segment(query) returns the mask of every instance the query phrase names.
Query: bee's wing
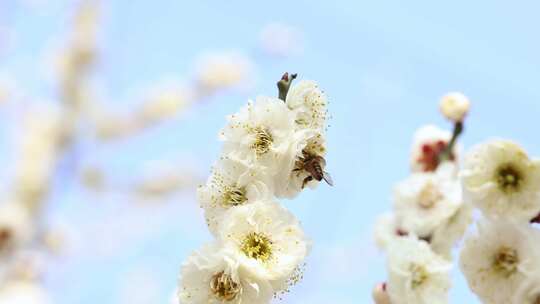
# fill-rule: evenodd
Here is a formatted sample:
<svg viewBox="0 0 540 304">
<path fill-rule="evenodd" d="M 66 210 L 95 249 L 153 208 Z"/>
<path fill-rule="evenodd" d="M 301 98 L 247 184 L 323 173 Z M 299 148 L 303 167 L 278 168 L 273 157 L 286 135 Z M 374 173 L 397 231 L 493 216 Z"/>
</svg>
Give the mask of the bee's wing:
<svg viewBox="0 0 540 304">
<path fill-rule="evenodd" d="M 325 180 L 328 185 L 333 186 L 333 180 L 329 173 L 327 172 L 323 172 L 323 179 Z"/>
<path fill-rule="evenodd" d="M 319 156 L 318 158 L 320 166 L 323 168 L 326 166 L 326 162 L 325 158 Z"/>
</svg>

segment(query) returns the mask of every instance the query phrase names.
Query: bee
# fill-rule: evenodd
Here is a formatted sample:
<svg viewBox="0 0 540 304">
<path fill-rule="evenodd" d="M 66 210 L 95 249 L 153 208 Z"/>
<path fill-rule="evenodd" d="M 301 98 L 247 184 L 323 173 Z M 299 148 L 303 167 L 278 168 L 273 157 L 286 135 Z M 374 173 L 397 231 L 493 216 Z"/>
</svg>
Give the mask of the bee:
<svg viewBox="0 0 540 304">
<path fill-rule="evenodd" d="M 302 151 L 302 157 L 296 162 L 296 168 L 292 171 L 297 172 L 305 171 L 309 174 L 303 181 L 302 186 L 302 190 L 306 184 L 315 179 L 315 180 L 320 181 L 324 179 L 328 185 L 333 186 L 333 181 L 329 173 L 324 170 L 326 163 L 325 159 L 321 156 L 312 154 L 305 151 Z"/>
</svg>

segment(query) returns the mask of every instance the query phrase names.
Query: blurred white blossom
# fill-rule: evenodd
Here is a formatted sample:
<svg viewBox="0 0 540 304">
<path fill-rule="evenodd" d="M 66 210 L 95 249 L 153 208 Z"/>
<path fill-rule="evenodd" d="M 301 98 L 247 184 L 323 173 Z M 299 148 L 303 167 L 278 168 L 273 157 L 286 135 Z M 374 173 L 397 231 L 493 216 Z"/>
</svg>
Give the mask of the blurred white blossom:
<svg viewBox="0 0 540 304">
<path fill-rule="evenodd" d="M 389 249 L 388 263 L 389 275 L 387 288 L 392 303 L 404 303 L 431 304 L 448 303 L 448 292 L 451 285 L 449 273 L 451 269 L 451 263 L 447 261 L 443 258 L 432 252 L 428 244 L 413 237 L 405 237 L 399 239 L 392 243 Z"/>
<path fill-rule="evenodd" d="M 148 92 L 144 102 L 138 114 L 138 118 L 143 125 L 159 122 L 176 116 L 189 107 L 193 100 L 193 94 L 187 87 L 183 87 L 177 84 L 164 84 L 154 88 Z"/>
<path fill-rule="evenodd" d="M 197 82 L 206 93 L 211 93 L 217 90 L 234 87 L 245 88 L 249 87 L 252 83 L 254 79 L 254 69 L 252 61 L 242 53 L 233 51 L 226 52 L 218 52 L 203 54 L 197 61 L 195 78 Z"/>
<path fill-rule="evenodd" d="M 133 189 L 136 194 L 144 198 L 157 198 L 172 194 L 185 189 L 189 189 L 199 182 L 199 176 L 195 169 L 190 167 L 189 165 L 181 165 L 165 161 L 153 161 L 146 164 L 140 177 L 134 182 Z"/>
<path fill-rule="evenodd" d="M 2 285 L 0 288 L 0 303 L 13 304 L 49 304 L 51 303 L 47 294 L 43 287 L 36 282 L 28 281 L 24 281 L 12 281 Z"/>
<path fill-rule="evenodd" d="M 433 232 L 430 239 L 430 245 L 433 251 L 450 260 L 452 258 L 451 253 L 452 250 L 462 238 L 473 220 L 473 207 L 468 203 L 462 202 L 457 210 L 448 218 L 439 224 Z"/>
<path fill-rule="evenodd" d="M 485 215 L 491 217 L 499 217 L 519 219 L 526 223 L 540 213 L 540 162 L 529 158 L 526 152 L 518 145 L 510 141 L 502 140 L 495 140 L 478 145 L 467 154 L 461 174 L 465 200 L 470 202 L 482 210 Z"/>
<path fill-rule="evenodd" d="M 8 201 L 0 205 L 0 259 L 4 258 L 8 255 L 12 254 L 14 250 L 19 249 L 30 242 L 35 233 L 35 229 L 30 212 L 23 204 L 15 201 Z"/>
<path fill-rule="evenodd" d="M 418 172 L 411 175 L 405 180 L 397 184 L 394 190 L 394 208 L 400 228 L 409 233 L 413 233 L 418 236 L 423 237 L 430 237 L 435 229 L 443 222 L 448 220 L 460 207 L 462 203 L 461 194 L 461 187 L 458 179 L 455 165 L 449 161 L 440 165 L 435 172 Z"/>
<path fill-rule="evenodd" d="M 396 185 L 393 192 L 393 212 L 385 213 L 376 220 L 374 231 L 376 244 L 388 254 L 388 282 L 376 286 L 372 295 L 376 304 L 423 303 L 448 303 L 448 292 L 451 286 L 450 273 L 452 266 L 452 249 L 463 236 L 472 220 L 472 205 L 464 201 L 462 195 L 462 185 L 459 178 L 459 147 L 456 142 L 461 133 L 464 121 L 460 120 L 460 125 L 456 124 L 452 134 L 433 125 L 426 125 L 417 130 L 412 143 L 410 159 L 411 175 Z"/>
<path fill-rule="evenodd" d="M 133 134 L 135 130 L 138 130 L 138 126 L 137 121 L 126 115 L 116 114 L 110 113 L 103 109 L 96 109 L 92 114 L 94 121 L 96 130 L 96 136 L 100 139 L 105 141 L 110 140 L 122 138 L 129 135 Z"/>
<path fill-rule="evenodd" d="M 109 105 L 102 103 L 93 102 L 89 107 L 89 116 L 95 126 L 98 139 L 105 141 L 120 139 L 137 134 L 146 129 L 168 120 L 178 117 L 190 107 L 196 100 L 196 94 L 193 89 L 187 86 L 181 85 L 175 82 L 163 81 L 146 90 L 143 94 L 143 99 L 141 103 L 134 111 L 123 113 L 110 109 Z"/>
<path fill-rule="evenodd" d="M 18 143 L 18 151 L 17 158 L 15 162 L 15 183 L 17 190 L 18 198 L 27 203 L 32 204 L 48 191 L 49 184 L 49 180 L 56 163 L 57 154 L 64 139 L 65 125 L 60 112 L 48 106 L 45 106 L 29 111 L 24 118 L 23 124 L 21 132 L 17 137 Z"/>
<path fill-rule="evenodd" d="M 461 252 L 460 261 L 460 267 L 467 280 L 472 291 L 486 304 L 497 304 L 518 303 L 512 301 L 515 293 L 528 277 L 539 273 L 539 252 L 540 232 L 526 224 L 519 225 L 511 222 L 500 220 L 495 221 L 483 220 L 477 224 L 478 231 L 466 237 L 464 246 Z"/>
<path fill-rule="evenodd" d="M 376 219 L 374 227 L 374 236 L 375 242 L 378 247 L 383 250 L 387 250 L 389 245 L 406 233 L 398 227 L 395 214 L 391 212 L 388 212 L 381 215 Z"/>
<path fill-rule="evenodd" d="M 96 51 L 99 26 L 100 10 L 100 0 L 91 0 L 89 1 L 83 1 L 76 11 L 73 22 L 73 26 L 69 43 L 70 43 L 68 53 L 65 53 L 68 66 L 64 66 L 68 75 L 75 75 L 75 73 L 71 73 L 67 71 L 75 71 L 82 66 L 91 63 L 94 59 Z"/>
<path fill-rule="evenodd" d="M 16 280 L 23 281 L 32 281 L 39 280 L 44 273 L 46 262 L 45 256 L 42 251 L 38 250 L 33 245 L 35 244 L 30 244 L 30 246 L 25 246 L 24 248 L 20 248 L 9 262 L 7 279 L 6 283 Z"/>
<path fill-rule="evenodd" d="M 95 191 L 99 191 L 103 190 L 106 186 L 106 180 L 105 173 L 103 169 L 99 167 L 91 165 L 87 165 L 89 166 L 84 166 L 81 170 L 80 174 L 81 182 L 84 186 L 90 189 Z"/>
</svg>

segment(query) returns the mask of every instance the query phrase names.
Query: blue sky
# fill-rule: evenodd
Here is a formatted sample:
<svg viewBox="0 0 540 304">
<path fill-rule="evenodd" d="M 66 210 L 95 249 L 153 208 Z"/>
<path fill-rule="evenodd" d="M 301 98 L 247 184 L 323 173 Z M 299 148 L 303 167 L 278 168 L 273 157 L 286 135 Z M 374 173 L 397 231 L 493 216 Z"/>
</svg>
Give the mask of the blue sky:
<svg viewBox="0 0 540 304">
<path fill-rule="evenodd" d="M 252 56 L 257 64 L 257 81 L 250 91 L 222 94 L 195 108 L 178 120 L 152 130 L 123 143 L 99 148 L 87 157 L 107 164 L 116 174 L 129 176 L 140 161 L 151 159 L 176 159 L 194 161 L 205 173 L 220 151 L 216 133 L 224 125 L 224 116 L 237 110 L 249 98 L 259 94 L 276 95 L 275 82 L 284 71 L 298 72 L 301 78 L 317 80 L 329 96 L 332 119 L 328 135 L 328 168 L 337 184 L 332 188 L 322 185 L 315 191 L 308 191 L 293 201 L 284 202 L 299 218 L 314 242 L 304 281 L 285 297 L 284 303 L 370 303 L 371 286 L 385 277 L 384 259 L 374 248 L 370 231 L 376 216 L 390 207 L 390 191 L 394 183 L 407 176 L 409 146 L 414 130 L 427 122 L 450 128 L 437 112 L 438 98 L 449 91 L 463 91 L 474 103 L 462 143 L 467 147 L 491 137 L 511 138 L 524 145 L 532 155 L 539 155 L 540 77 L 539 3 L 534 1 L 454 1 L 450 2 L 356 1 L 149 1 L 108 1 L 104 5 L 105 13 L 102 34 L 103 51 L 98 83 L 114 103 L 110 106 L 118 109 L 133 107 L 130 97 L 134 90 L 170 76 L 183 78 L 190 73 L 193 61 L 202 51 L 236 49 Z M 118 291 L 128 285 L 134 290 L 143 288 L 145 276 L 159 282 L 152 303 L 165 303 L 175 286 L 179 265 L 189 252 L 210 239 L 191 192 L 158 207 L 129 209 L 122 195 L 97 197 L 71 184 L 55 195 L 54 217 L 79 226 L 77 251 L 86 253 L 57 263 L 47 282 L 54 291 L 55 303 L 121 303 Z M 73 1 L 35 0 L 33 5 L 13 0 L 0 1 L 0 26 L 11 28 L 15 34 L 12 45 L 0 53 L 0 71 L 15 76 L 19 84 L 36 96 L 54 98 L 53 87 L 42 56 L 66 34 Z M 280 59 L 267 57 L 258 50 L 258 34 L 269 22 L 281 22 L 300 28 L 306 37 L 303 55 Z M 451 303 L 477 303 L 457 271 L 451 297 Z M 99 251 L 113 246 L 118 241 L 123 248 L 110 254 Z"/>
</svg>

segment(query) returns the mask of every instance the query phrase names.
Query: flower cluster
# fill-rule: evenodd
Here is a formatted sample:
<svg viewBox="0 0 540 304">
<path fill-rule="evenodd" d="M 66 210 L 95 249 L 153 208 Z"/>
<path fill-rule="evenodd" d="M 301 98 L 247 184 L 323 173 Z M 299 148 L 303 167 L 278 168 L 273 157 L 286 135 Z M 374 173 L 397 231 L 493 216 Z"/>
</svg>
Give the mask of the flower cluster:
<svg viewBox="0 0 540 304">
<path fill-rule="evenodd" d="M 301 278 L 303 262 L 310 249 L 310 242 L 304 233 L 299 222 L 290 212 L 277 202 L 277 198 L 293 198 L 307 186 L 314 187 L 322 180 L 332 183 L 330 177 L 325 171 L 327 100 L 325 95 L 313 81 L 302 81 L 290 88 L 294 75 L 290 76 L 286 73 L 278 84 L 281 99 L 263 96 L 251 101 L 237 113 L 229 116 L 227 124 L 218 135 L 223 142 L 222 154 L 214 166 L 208 182 L 198 188 L 198 200 L 203 210 L 210 231 L 216 240 L 189 256 L 182 266 L 178 295 L 180 303 L 267 303 L 275 296 L 287 291 L 289 287 Z"/>
<path fill-rule="evenodd" d="M 432 125 L 424 126 L 417 131 L 414 137 L 411 152 L 411 175 L 396 185 L 393 192 L 393 212 L 385 214 L 378 219 L 375 228 L 375 238 L 378 246 L 388 253 L 388 282 L 376 285 L 373 296 L 376 303 L 413 303 L 418 304 L 447 303 L 447 294 L 451 285 L 449 273 L 452 267 L 452 249 L 462 237 L 472 219 L 472 208 L 468 202 L 463 200 L 458 167 L 460 150 L 456 142 L 463 130 L 464 120 L 468 110 L 468 100 L 461 93 L 444 96 L 441 102 L 441 113 L 454 124 L 453 134 Z M 455 98 L 460 97 L 459 102 L 448 102 L 449 98 Z"/>
<path fill-rule="evenodd" d="M 463 168 L 460 174 L 463 187 L 463 199 L 478 208 L 482 214 L 473 232 L 466 237 L 460 258 L 460 267 L 466 278 L 471 289 L 484 303 L 495 304 L 503 303 L 532 304 L 540 302 L 540 291 L 539 284 L 540 262 L 538 258 L 540 253 L 540 231 L 530 224 L 538 222 L 540 210 L 540 162 L 530 158 L 522 148 L 513 142 L 505 140 L 494 140 L 481 144 L 472 149 L 465 159 Z"/>
</svg>

